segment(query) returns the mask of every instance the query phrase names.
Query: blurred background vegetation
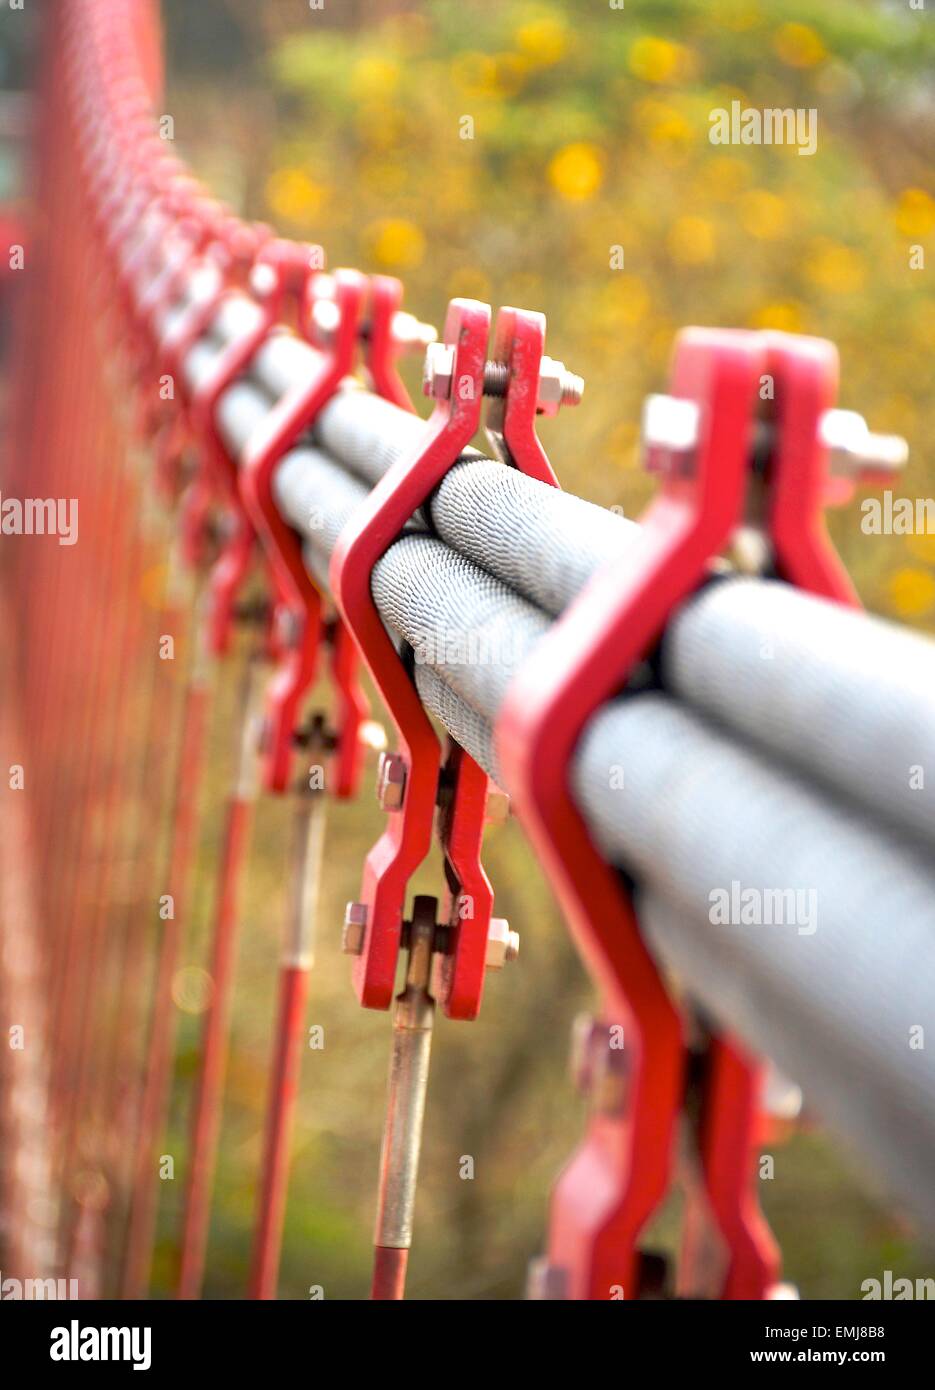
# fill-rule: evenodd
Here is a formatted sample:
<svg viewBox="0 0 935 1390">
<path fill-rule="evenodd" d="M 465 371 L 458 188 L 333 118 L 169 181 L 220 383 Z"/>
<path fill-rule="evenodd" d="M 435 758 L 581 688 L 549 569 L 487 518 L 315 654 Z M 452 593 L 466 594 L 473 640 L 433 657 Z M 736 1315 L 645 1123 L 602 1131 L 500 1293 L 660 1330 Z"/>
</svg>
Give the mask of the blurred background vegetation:
<svg viewBox="0 0 935 1390">
<path fill-rule="evenodd" d="M 842 350 L 842 404 L 864 411 L 874 428 L 906 433 L 913 459 L 898 494 L 932 496 L 935 387 L 935 85 L 933 16 L 904 4 L 829 0 L 630 0 L 622 10 L 600 1 L 345 0 L 313 10 L 302 0 L 167 0 L 168 96 L 179 153 L 241 212 L 325 245 L 330 262 L 402 275 L 411 310 L 437 324 L 453 294 L 541 309 L 549 316 L 549 350 L 588 380 L 584 405 L 542 430 L 564 484 L 595 501 L 636 513 L 649 494 L 636 457 L 640 400 L 664 386 L 674 332 L 685 323 L 776 327 L 829 336 Z M 410 1295 L 443 1298 L 519 1297 L 529 1256 L 541 1248 L 550 1182 L 580 1133 L 583 1114 L 564 1070 L 570 1021 L 592 998 L 553 901 L 515 825 L 490 835 L 489 863 L 500 910 L 523 935 L 522 961 L 490 984 L 480 1022 L 438 1026 L 411 1274 Z M 365 1296 L 390 1020 L 357 1007 L 338 945 L 343 903 L 356 892 L 361 861 L 380 824 L 369 797 L 359 806 L 333 808 L 320 947 L 308 1023 L 324 1025 L 325 1048 L 305 1054 L 281 1292 L 299 1298 L 319 1283 L 328 1297 Z M 260 1144 L 279 923 L 283 915 L 286 807 L 262 803 L 245 918 L 208 1292 L 221 1297 L 242 1294 Z M 931 1272 L 931 1258 L 819 1131 L 798 1135 L 776 1151 L 776 1179 L 762 1184 L 764 1203 L 784 1249 L 786 1274 L 806 1297 L 859 1297 L 861 1280 L 888 1268 L 909 1276 Z M 833 518 L 834 536 L 869 608 L 930 629 L 935 621 L 935 537 L 867 537 L 856 504 Z M 191 1078 L 194 1074 L 218 817 L 207 816 L 202 848 L 196 938 L 176 992 L 184 1017 L 171 1151 L 184 1155 Z M 818 152 L 709 143 L 709 112 L 736 99 L 745 105 L 817 108 Z M 163 1204 L 158 1273 L 162 1290 L 171 1288 L 182 1181 Z M 216 729 L 212 804 L 219 803 L 230 755 L 230 691 Z M 459 1179 L 459 1158 L 474 1156 L 476 1179 Z M 912 247 L 923 247 L 924 266 L 911 269 Z M 612 268 L 613 247 L 623 248 L 623 269 Z"/>
</svg>

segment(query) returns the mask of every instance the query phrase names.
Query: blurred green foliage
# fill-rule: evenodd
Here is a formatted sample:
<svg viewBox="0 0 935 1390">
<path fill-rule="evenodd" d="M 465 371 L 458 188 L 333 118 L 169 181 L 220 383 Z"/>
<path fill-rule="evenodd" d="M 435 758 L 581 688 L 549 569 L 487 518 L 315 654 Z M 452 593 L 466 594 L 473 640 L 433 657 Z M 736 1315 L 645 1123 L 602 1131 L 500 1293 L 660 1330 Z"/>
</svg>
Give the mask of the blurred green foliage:
<svg viewBox="0 0 935 1390">
<path fill-rule="evenodd" d="M 588 380 L 584 405 L 542 430 L 565 486 L 633 514 L 650 492 L 636 465 L 640 400 L 663 386 L 674 334 L 685 323 L 780 327 L 831 337 L 842 350 L 842 403 L 909 437 L 914 459 L 897 493 L 932 494 L 935 379 L 934 33 L 929 13 L 855 0 L 653 0 L 625 6 L 512 0 L 374 4 L 367 7 L 223 6 L 240 24 L 224 41 L 230 67 L 201 79 L 191 58 L 168 98 L 182 152 L 219 194 L 288 235 L 322 241 L 331 262 L 402 275 L 411 309 L 437 323 L 455 293 L 545 310 L 551 351 Z M 523 934 L 523 963 L 491 983 L 480 1022 L 439 1026 L 410 1289 L 414 1297 L 516 1297 L 526 1260 L 541 1244 L 549 1185 L 580 1131 L 582 1112 L 563 1071 L 569 1022 L 591 995 L 550 896 L 515 826 L 493 836 L 488 861 L 501 910 Z M 325 1025 L 326 1048 L 306 1055 L 281 1290 L 292 1297 L 322 1283 L 328 1297 L 364 1295 L 390 1021 L 356 1008 L 336 929 L 379 821 L 368 803 L 335 807 L 310 1022 Z M 264 1095 L 278 925 L 282 918 L 287 807 L 263 803 L 248 895 L 209 1290 L 221 1297 L 242 1291 Z M 786 1271 L 807 1297 L 858 1297 L 860 1281 L 888 1267 L 910 1276 L 932 1271 L 898 1220 L 873 1201 L 824 1136 L 810 1132 L 781 1147 L 763 1198 L 784 1247 Z M 935 619 L 935 537 L 865 536 L 856 503 L 832 519 L 835 538 L 868 606 L 928 628 Z M 819 149 L 808 158 L 787 147 L 712 145 L 708 115 L 736 99 L 744 105 L 816 108 Z M 184 1154 L 184 1120 L 199 1024 L 192 1014 L 184 1027 L 173 1144 Z M 216 821 L 208 817 L 197 906 L 203 933 L 214 891 L 208 868 Z M 178 1215 L 165 1203 L 160 1272 L 169 1285 Z M 475 1156 L 476 1180 L 458 1179 L 460 1155 Z M 182 33 L 184 8 L 168 4 L 170 32 Z M 219 734 L 214 767 L 229 761 L 228 741 Z M 204 937 L 192 943 L 192 961 L 204 959 Z"/>
</svg>

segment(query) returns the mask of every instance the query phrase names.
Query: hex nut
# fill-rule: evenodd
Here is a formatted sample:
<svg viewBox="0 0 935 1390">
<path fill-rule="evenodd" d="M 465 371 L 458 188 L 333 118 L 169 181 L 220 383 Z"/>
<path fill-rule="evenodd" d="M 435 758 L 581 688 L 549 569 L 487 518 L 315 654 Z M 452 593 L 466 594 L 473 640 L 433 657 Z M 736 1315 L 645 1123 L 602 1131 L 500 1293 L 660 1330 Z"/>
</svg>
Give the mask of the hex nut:
<svg viewBox="0 0 935 1390">
<path fill-rule="evenodd" d="M 427 346 L 423 374 L 423 392 L 426 396 L 437 400 L 451 398 L 455 353 L 454 347 L 448 344 L 433 341 Z"/>
<path fill-rule="evenodd" d="M 362 953 L 365 936 L 368 911 L 366 904 L 358 902 L 348 902 L 342 932 L 341 948 L 343 953 L 347 954 L 358 955 Z"/>
<path fill-rule="evenodd" d="M 519 934 L 509 928 L 509 924 L 506 918 L 491 918 L 487 942 L 485 962 L 487 968 L 495 970 L 502 969 L 507 962 L 515 960 L 519 953 Z"/>
<path fill-rule="evenodd" d="M 383 752 L 380 757 L 378 768 L 377 793 L 379 804 L 386 812 L 400 809 L 403 803 L 407 776 L 406 762 L 401 755 Z"/>
<path fill-rule="evenodd" d="M 544 410 L 557 409 L 562 400 L 563 380 L 565 373 L 564 364 L 547 356 L 542 356 L 540 364 L 537 405 Z"/>
</svg>

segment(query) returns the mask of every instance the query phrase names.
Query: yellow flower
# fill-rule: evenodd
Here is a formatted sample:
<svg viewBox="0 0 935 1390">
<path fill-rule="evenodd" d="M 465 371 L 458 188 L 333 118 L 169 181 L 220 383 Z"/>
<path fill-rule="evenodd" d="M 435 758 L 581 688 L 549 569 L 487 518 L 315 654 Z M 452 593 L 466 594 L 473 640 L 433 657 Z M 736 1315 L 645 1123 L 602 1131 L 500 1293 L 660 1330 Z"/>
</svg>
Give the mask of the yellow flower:
<svg viewBox="0 0 935 1390">
<path fill-rule="evenodd" d="M 922 569 L 906 567 L 898 570 L 891 577 L 888 588 L 890 603 L 894 610 L 902 616 L 911 617 L 923 616 L 935 606 L 935 576 Z"/>
<path fill-rule="evenodd" d="M 370 225 L 365 232 L 365 238 L 375 261 L 383 268 L 411 269 L 420 265 L 424 257 L 426 246 L 425 238 L 421 229 L 409 220 L 401 218 L 384 218 Z"/>
<path fill-rule="evenodd" d="M 662 108 L 659 117 L 650 129 L 650 140 L 657 145 L 682 149 L 693 143 L 696 137 L 696 131 L 679 112 L 669 108 Z"/>
<path fill-rule="evenodd" d="M 866 278 L 866 267 L 859 254 L 851 248 L 828 241 L 822 241 L 817 244 L 805 268 L 809 279 L 817 285 L 833 293 L 853 293 L 861 288 Z"/>
<path fill-rule="evenodd" d="M 761 240 L 771 240 L 782 236 L 786 230 L 788 218 L 786 206 L 781 198 L 765 190 L 755 189 L 744 194 L 739 201 L 740 221 L 745 230 L 752 236 Z"/>
<path fill-rule="evenodd" d="M 782 25 L 777 31 L 774 37 L 774 47 L 781 60 L 789 66 L 797 68 L 809 68 L 817 65 L 826 58 L 827 52 L 819 35 L 807 25 L 791 22 Z"/>
<path fill-rule="evenodd" d="M 521 25 L 516 31 L 514 37 L 518 47 L 529 60 L 538 66 L 550 66 L 560 61 L 568 48 L 568 33 L 565 25 L 558 17 L 548 16 Z"/>
<path fill-rule="evenodd" d="M 603 181 L 603 154 L 597 147 L 587 142 L 575 142 L 565 146 L 554 155 L 548 167 L 548 179 L 561 197 L 569 201 L 585 201 L 591 199 L 599 189 Z"/>
<path fill-rule="evenodd" d="M 917 188 L 906 188 L 899 197 L 895 213 L 895 222 L 900 233 L 908 237 L 923 237 L 935 230 L 935 200 L 924 190 Z"/>
<path fill-rule="evenodd" d="M 637 77 L 647 82 L 658 83 L 672 82 L 684 75 L 688 65 L 688 51 L 682 46 L 658 37 L 646 36 L 636 40 L 630 48 L 628 61 L 631 72 Z"/>
<path fill-rule="evenodd" d="M 298 168 L 284 168 L 274 172 L 267 181 L 265 192 L 267 205 L 277 219 L 294 223 L 303 222 L 320 209 L 324 195 L 324 189 L 314 182 L 305 170 Z"/>
<path fill-rule="evenodd" d="M 764 305 L 754 313 L 751 319 L 751 327 L 758 329 L 771 329 L 786 332 L 802 332 L 802 315 L 801 306 L 792 301 L 782 302 L 777 301 Z"/>
<path fill-rule="evenodd" d="M 398 64 L 391 60 L 381 56 L 366 56 L 358 59 L 352 69 L 350 81 L 350 92 L 357 100 L 378 99 L 386 99 L 395 92 L 400 78 L 400 69 Z"/>
<path fill-rule="evenodd" d="M 676 220 L 668 234 L 667 243 L 670 254 L 676 262 L 686 265 L 699 265 L 708 263 L 714 259 L 716 252 L 716 236 L 713 224 L 706 219 L 693 215 L 683 215 Z"/>
</svg>

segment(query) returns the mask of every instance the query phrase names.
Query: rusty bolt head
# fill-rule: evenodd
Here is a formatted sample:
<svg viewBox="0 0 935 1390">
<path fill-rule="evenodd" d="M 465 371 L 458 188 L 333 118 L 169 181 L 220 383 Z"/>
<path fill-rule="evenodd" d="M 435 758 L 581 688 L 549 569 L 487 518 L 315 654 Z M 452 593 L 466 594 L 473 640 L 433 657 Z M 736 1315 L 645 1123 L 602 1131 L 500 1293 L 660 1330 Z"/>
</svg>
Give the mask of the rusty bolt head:
<svg viewBox="0 0 935 1390">
<path fill-rule="evenodd" d="M 368 912 L 366 904 L 358 902 L 349 902 L 346 908 L 342 934 L 341 949 L 345 954 L 360 955 L 363 949 Z"/>
<path fill-rule="evenodd" d="M 453 379 L 455 351 L 454 347 L 444 343 L 434 342 L 429 344 L 426 350 L 423 374 L 423 394 L 435 400 L 450 399 Z"/>
<path fill-rule="evenodd" d="M 507 918 L 491 918 L 487 942 L 485 965 L 488 969 L 500 970 L 507 962 L 515 960 L 519 953 L 519 934 L 509 928 Z"/>
<path fill-rule="evenodd" d="M 377 793 L 379 803 L 384 810 L 391 811 L 400 809 L 403 803 L 407 773 L 406 763 L 402 756 L 383 752 L 380 757 L 378 768 Z"/>
</svg>

